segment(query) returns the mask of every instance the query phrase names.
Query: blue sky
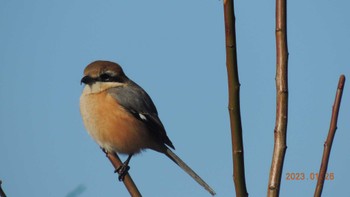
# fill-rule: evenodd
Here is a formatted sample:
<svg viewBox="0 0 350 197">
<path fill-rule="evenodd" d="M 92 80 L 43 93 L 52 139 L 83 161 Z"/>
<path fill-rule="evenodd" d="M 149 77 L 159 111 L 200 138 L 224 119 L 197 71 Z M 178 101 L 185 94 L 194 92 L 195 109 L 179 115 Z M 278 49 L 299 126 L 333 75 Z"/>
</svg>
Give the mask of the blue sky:
<svg viewBox="0 0 350 197">
<path fill-rule="evenodd" d="M 122 65 L 126 74 L 145 89 L 150 94 L 158 109 L 160 117 L 167 130 L 168 135 L 175 145 L 177 154 L 181 157 L 216 190 L 218 196 L 233 196 L 231 146 L 227 104 L 227 84 L 222 1 L 215 0 L 169 1 L 123 1 L 115 0 L 95 1 L 91 0 L 53 1 L 36 0 L 28 1 L 0 0 L 0 178 L 8 196 L 67 197 L 78 196 L 129 196 L 123 185 L 118 181 L 111 165 L 99 148 L 84 130 L 79 111 L 79 99 L 83 86 L 79 85 L 84 67 L 91 62 L 98 59 L 114 61 Z M 313 196 L 316 180 L 286 181 L 286 173 L 305 173 L 306 177 L 318 172 L 325 139 L 327 135 L 337 82 L 340 74 L 350 75 L 349 61 L 350 45 L 349 2 L 345 0 L 333 1 L 321 0 L 316 3 L 312 1 L 288 1 L 289 86 L 289 116 L 287 149 L 281 187 L 281 196 Z M 275 116 L 275 68 L 274 1 L 236 1 L 236 10 L 238 57 L 241 87 L 241 107 L 243 124 L 247 188 L 250 196 L 265 196 L 273 146 L 273 132 Z M 130 172 L 141 192 L 145 196 L 207 196 L 206 192 L 163 155 L 152 151 L 147 151 L 132 159 Z M 342 196 L 347 193 L 350 161 L 349 151 L 350 127 L 348 120 L 350 92 L 346 84 L 328 170 L 336 178 L 325 183 L 323 196 Z"/>
</svg>

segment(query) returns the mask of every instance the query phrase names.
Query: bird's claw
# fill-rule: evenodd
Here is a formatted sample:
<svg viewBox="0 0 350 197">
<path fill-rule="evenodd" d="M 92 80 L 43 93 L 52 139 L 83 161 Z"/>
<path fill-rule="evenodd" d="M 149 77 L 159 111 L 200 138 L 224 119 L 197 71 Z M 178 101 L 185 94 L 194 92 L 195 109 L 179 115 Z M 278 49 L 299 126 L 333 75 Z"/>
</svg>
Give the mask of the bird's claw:
<svg viewBox="0 0 350 197">
<path fill-rule="evenodd" d="M 123 181 L 130 168 L 128 165 L 126 165 L 124 164 L 120 166 L 113 172 L 118 173 L 119 177 L 118 175 L 118 180 L 121 181 Z"/>
</svg>

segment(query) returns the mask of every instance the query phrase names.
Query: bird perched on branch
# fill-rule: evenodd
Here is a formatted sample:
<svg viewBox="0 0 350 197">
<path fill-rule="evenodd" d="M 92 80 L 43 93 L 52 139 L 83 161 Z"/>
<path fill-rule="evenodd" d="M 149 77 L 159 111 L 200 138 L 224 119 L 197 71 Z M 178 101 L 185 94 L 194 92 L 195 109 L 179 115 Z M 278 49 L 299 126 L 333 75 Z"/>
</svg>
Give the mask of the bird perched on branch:
<svg viewBox="0 0 350 197">
<path fill-rule="evenodd" d="M 138 85 L 127 77 L 119 64 L 108 61 L 94 61 L 85 68 L 83 77 L 81 81 L 85 86 L 80 99 L 80 110 L 85 127 L 90 135 L 106 153 L 114 153 L 127 154 L 128 158 L 117 170 L 121 181 L 129 170 L 128 165 L 132 156 L 144 149 L 151 149 L 164 154 L 173 161 L 209 192 L 215 196 L 214 190 L 203 180 L 186 164 L 173 152 L 169 148 L 176 149 L 167 135 L 164 127 L 158 115 L 155 105 L 147 93 Z"/>
</svg>

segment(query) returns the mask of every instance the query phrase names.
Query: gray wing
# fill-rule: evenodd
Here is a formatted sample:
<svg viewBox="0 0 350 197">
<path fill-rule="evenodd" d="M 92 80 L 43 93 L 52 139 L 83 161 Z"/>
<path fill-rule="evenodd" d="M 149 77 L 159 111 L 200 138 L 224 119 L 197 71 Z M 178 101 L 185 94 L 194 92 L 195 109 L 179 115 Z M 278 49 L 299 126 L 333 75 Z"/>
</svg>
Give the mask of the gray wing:
<svg viewBox="0 0 350 197">
<path fill-rule="evenodd" d="M 145 124 L 156 141 L 165 144 L 174 149 L 175 149 L 172 143 L 168 137 L 166 133 L 165 129 L 158 116 L 157 110 L 153 102 L 150 97 L 142 88 L 132 81 L 130 80 L 127 87 L 122 86 L 109 89 L 108 92 L 117 100 L 119 104 L 136 118 L 141 121 Z"/>
</svg>

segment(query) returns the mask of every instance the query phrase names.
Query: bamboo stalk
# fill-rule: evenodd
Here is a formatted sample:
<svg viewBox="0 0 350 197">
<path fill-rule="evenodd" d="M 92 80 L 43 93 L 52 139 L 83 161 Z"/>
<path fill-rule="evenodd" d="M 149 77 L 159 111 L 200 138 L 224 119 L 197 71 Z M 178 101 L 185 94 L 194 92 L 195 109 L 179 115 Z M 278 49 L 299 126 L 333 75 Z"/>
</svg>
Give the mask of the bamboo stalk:
<svg viewBox="0 0 350 197">
<path fill-rule="evenodd" d="M 288 58 L 287 35 L 287 25 L 286 19 L 287 11 L 286 0 L 276 0 L 276 119 L 274 133 L 274 148 L 272 161 L 270 171 L 267 196 L 272 197 L 279 196 L 280 186 L 284 160 L 285 154 L 287 147 L 286 143 L 287 131 L 288 109 Z"/>
<path fill-rule="evenodd" d="M 0 179 L 0 197 L 6 197 L 6 195 L 2 188 L 2 182 Z"/>
<path fill-rule="evenodd" d="M 240 86 L 238 74 L 237 61 L 235 24 L 234 5 L 233 0 L 224 0 L 224 11 L 225 29 L 226 51 L 226 60 L 228 79 L 228 84 L 229 100 L 228 107 L 230 119 L 232 146 L 233 172 L 233 178 L 237 197 L 241 197 L 248 196 L 245 180 L 244 159 L 242 131 L 240 108 L 240 98 L 239 94 Z"/>
<path fill-rule="evenodd" d="M 320 197 L 322 193 L 325 177 L 328 166 L 329 159 L 333 141 L 337 127 L 337 124 L 339 111 L 342 95 L 345 82 L 345 76 L 341 74 L 338 84 L 335 99 L 332 110 L 332 114 L 331 119 L 330 126 L 327 138 L 324 144 L 324 149 L 322 158 L 321 163 L 319 174 L 314 196 L 316 197 Z"/>
<path fill-rule="evenodd" d="M 130 196 L 135 197 L 140 197 L 142 196 L 137 187 L 133 181 L 128 172 L 124 177 L 123 182 L 126 188 L 130 194 Z M 118 155 L 116 154 L 111 154 L 107 152 L 106 155 L 106 156 L 110 161 L 111 162 L 115 169 L 117 169 L 123 164 Z"/>
</svg>

